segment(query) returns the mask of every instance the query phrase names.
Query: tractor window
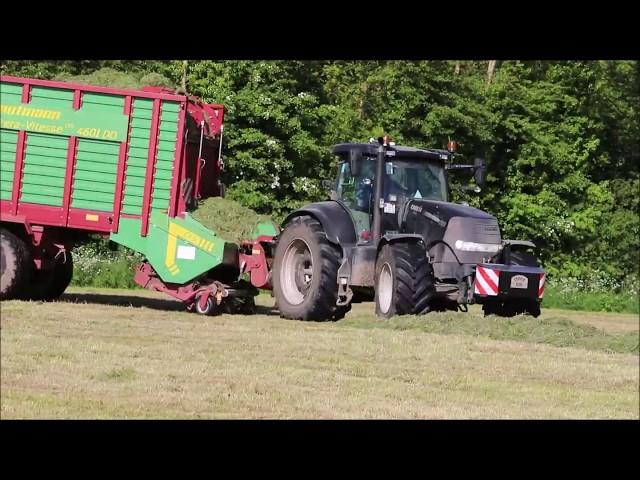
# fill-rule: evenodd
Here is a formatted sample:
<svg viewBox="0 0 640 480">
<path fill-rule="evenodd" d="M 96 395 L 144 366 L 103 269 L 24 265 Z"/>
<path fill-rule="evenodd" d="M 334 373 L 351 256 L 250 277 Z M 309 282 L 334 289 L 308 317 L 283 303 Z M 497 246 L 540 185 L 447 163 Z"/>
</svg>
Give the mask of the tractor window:
<svg viewBox="0 0 640 480">
<path fill-rule="evenodd" d="M 375 161 L 371 160 L 364 160 L 359 176 L 353 176 L 351 170 L 349 162 L 341 163 L 337 187 L 337 197 L 348 207 L 353 210 L 357 210 L 369 213 L 371 209 L 371 204 L 373 197 L 373 181 L 375 174 Z"/>
<path fill-rule="evenodd" d="M 351 212 L 357 233 L 370 231 L 370 223 L 374 196 L 373 181 L 375 174 L 375 160 L 364 160 L 362 166 L 361 171 L 359 176 L 353 176 L 351 170 L 349 162 L 344 162 L 340 164 L 339 176 L 337 186 L 337 197 Z"/>
<path fill-rule="evenodd" d="M 350 197 L 352 188 L 354 181 L 351 171 L 349 163 L 345 162 L 340 164 L 339 169 L 338 181 L 337 188 L 337 193 L 339 198 L 346 201 L 346 197 Z"/>
<path fill-rule="evenodd" d="M 447 192 L 443 166 L 434 162 L 424 161 L 399 160 L 387 162 L 386 167 L 387 181 L 385 182 L 384 195 L 387 200 L 391 194 L 397 197 L 412 198 L 421 198 L 442 201 L 446 201 L 447 197 Z"/>
</svg>

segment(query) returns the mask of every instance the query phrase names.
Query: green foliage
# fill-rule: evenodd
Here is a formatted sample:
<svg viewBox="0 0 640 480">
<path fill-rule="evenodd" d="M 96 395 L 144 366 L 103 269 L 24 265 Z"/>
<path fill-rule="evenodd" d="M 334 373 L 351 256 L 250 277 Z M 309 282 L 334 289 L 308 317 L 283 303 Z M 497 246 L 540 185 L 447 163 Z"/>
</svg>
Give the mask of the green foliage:
<svg viewBox="0 0 640 480">
<path fill-rule="evenodd" d="M 147 86 L 152 86 L 172 88 L 176 86 L 168 78 L 158 73 L 149 73 L 142 76 L 139 81 L 139 85 L 142 87 Z"/>
<path fill-rule="evenodd" d="M 638 296 L 634 295 L 606 292 L 599 292 L 587 293 L 571 291 L 567 292 L 557 287 L 553 287 L 546 290 L 543 305 L 544 308 L 553 308 L 597 312 L 639 313 Z"/>
<path fill-rule="evenodd" d="M 542 308 L 559 308 L 563 309 L 602 312 L 640 313 L 639 290 L 638 276 L 631 276 L 622 281 L 613 280 L 611 276 L 604 272 L 597 272 L 585 278 L 577 278 L 573 277 L 557 278 L 545 287 L 545 291 Z"/>
<path fill-rule="evenodd" d="M 330 175 L 331 160 L 325 146 L 318 142 L 327 119 L 320 102 L 321 87 L 314 72 L 314 63 L 292 62 L 234 62 L 196 62 L 189 69 L 188 91 L 206 100 L 224 103 L 226 110 L 226 157 L 227 173 L 224 179 L 229 186 L 229 197 L 238 200 L 261 213 L 281 213 L 307 201 L 322 198 L 320 180 Z"/>
<path fill-rule="evenodd" d="M 137 286 L 133 280 L 135 267 L 143 260 L 142 255 L 138 254 L 107 240 L 98 239 L 74 248 L 73 252 L 74 266 L 72 285 L 76 286 L 106 288 L 136 288 Z"/>
<path fill-rule="evenodd" d="M 143 72 L 136 73 L 126 73 L 107 67 L 105 67 L 88 74 L 78 75 L 60 74 L 54 79 L 90 85 L 95 85 L 126 89 L 139 89 L 145 86 L 155 86 L 172 87 L 171 81 L 162 75 L 154 73 L 143 74 Z"/>
<path fill-rule="evenodd" d="M 639 257 L 640 137 L 640 64 L 636 61 L 499 61 L 494 76 L 487 82 L 487 61 L 187 61 L 186 82 L 188 92 L 210 102 L 223 103 L 226 109 L 223 153 L 227 167 L 223 180 L 228 186 L 228 197 L 260 213 L 279 218 L 304 203 L 327 198 L 320 180 L 334 178 L 336 164 L 328 148 L 338 142 L 361 141 L 387 132 L 399 143 L 442 149 L 449 137 L 458 140 L 461 163 L 482 155 L 488 162 L 487 182 L 480 196 L 455 192 L 453 197 L 489 211 L 497 217 L 505 237 L 535 241 L 542 261 L 551 276 L 585 279 L 598 269 L 617 281 L 638 273 Z M 184 61 L 88 61 L 3 61 L 0 70 L 4 74 L 49 78 L 73 78 L 96 83 L 139 85 L 150 78 L 157 84 L 181 85 Z M 452 178 L 453 184 L 470 184 L 470 175 L 462 173 Z"/>
</svg>

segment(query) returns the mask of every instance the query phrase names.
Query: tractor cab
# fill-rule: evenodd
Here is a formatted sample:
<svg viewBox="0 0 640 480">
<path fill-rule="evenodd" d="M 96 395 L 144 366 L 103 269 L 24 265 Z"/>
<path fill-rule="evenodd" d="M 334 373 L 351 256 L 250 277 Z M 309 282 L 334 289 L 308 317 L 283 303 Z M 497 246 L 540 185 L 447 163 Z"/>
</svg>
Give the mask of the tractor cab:
<svg viewBox="0 0 640 480">
<path fill-rule="evenodd" d="M 380 203 L 382 210 L 382 232 L 398 232 L 401 228 L 401 218 L 410 201 L 416 199 L 424 199 L 445 202 L 449 201 L 449 196 L 446 164 L 451 160 L 451 153 L 443 150 L 427 150 L 390 144 L 385 147 L 381 181 L 377 176 L 378 142 L 341 144 L 334 146 L 332 152 L 339 157 L 339 166 L 333 197 L 351 212 L 361 244 L 371 241 L 371 236 L 377 182 L 381 183 Z"/>
</svg>

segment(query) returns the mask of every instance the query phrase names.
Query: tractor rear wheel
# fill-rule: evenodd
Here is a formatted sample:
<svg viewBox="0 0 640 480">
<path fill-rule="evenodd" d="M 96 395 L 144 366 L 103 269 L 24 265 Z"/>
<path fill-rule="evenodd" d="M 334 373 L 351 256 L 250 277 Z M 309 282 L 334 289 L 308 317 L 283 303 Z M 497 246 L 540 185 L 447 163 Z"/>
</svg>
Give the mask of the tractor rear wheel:
<svg viewBox="0 0 640 480">
<path fill-rule="evenodd" d="M 435 291 L 433 269 L 426 256 L 424 249 L 416 244 L 396 243 L 383 246 L 376 263 L 376 281 L 375 292 L 376 314 L 385 318 L 389 318 L 395 315 L 422 314 L 429 312 Z"/>
<path fill-rule="evenodd" d="M 318 321 L 337 320 L 343 317 L 348 308 L 336 306 L 338 294 L 337 274 L 341 259 L 341 252 L 339 248 L 328 241 L 322 226 L 315 218 L 308 216 L 301 216 L 295 218 L 286 225 L 278 241 L 274 258 L 273 281 L 273 289 L 280 314 L 283 318 Z"/>
<path fill-rule="evenodd" d="M 0 230 L 0 299 L 5 300 L 19 298 L 21 293 L 28 285 L 32 271 L 32 265 L 31 254 L 28 245 L 18 237 L 4 228 Z"/>
</svg>

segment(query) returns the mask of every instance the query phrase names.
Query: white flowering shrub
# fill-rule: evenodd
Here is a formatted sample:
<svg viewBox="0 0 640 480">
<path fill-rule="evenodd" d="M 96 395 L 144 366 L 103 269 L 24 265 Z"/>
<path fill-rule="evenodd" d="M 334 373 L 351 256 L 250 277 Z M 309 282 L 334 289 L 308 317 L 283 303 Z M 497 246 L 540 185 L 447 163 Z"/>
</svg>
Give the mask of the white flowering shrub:
<svg viewBox="0 0 640 480">
<path fill-rule="evenodd" d="M 594 270 L 587 275 L 580 277 L 567 277 L 551 276 L 546 284 L 543 305 L 550 308 L 563 308 L 576 310 L 622 312 L 639 313 L 640 309 L 640 284 L 638 275 L 630 275 L 622 280 L 618 280 L 602 271 Z"/>
<path fill-rule="evenodd" d="M 132 288 L 136 286 L 133 280 L 135 267 L 144 260 L 143 255 L 103 239 L 99 239 L 83 244 L 73 249 L 74 273 L 71 285 L 114 288 Z"/>
</svg>

